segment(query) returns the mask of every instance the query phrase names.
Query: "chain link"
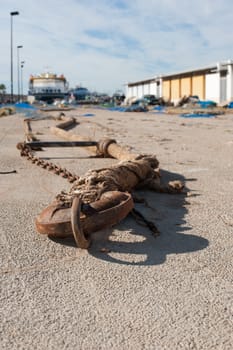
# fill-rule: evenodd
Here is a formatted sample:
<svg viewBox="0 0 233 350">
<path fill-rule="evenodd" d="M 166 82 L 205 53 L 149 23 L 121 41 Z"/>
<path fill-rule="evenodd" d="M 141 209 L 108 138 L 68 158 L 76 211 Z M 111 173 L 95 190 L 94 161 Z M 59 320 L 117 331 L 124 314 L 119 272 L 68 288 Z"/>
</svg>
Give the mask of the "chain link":
<svg viewBox="0 0 233 350">
<path fill-rule="evenodd" d="M 26 158 L 34 164 L 54 173 L 55 174 L 67 179 L 69 183 L 72 183 L 79 179 L 79 176 L 76 175 L 72 173 L 65 168 L 57 165 L 51 162 L 46 161 L 40 158 L 35 156 L 33 153 L 33 151 L 30 146 L 29 146 L 24 142 L 17 144 L 17 148 L 20 150 L 20 154 L 21 156 Z"/>
</svg>

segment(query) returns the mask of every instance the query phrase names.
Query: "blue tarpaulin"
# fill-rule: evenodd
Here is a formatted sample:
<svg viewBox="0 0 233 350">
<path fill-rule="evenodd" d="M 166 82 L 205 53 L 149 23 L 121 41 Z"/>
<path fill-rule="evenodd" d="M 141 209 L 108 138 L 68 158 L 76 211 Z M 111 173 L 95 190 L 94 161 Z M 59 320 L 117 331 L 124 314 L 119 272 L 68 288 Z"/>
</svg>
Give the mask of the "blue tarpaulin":
<svg viewBox="0 0 233 350">
<path fill-rule="evenodd" d="M 185 114 L 180 114 L 181 117 L 186 118 L 211 118 L 216 116 L 216 114 L 206 113 L 183 113 Z"/>
<path fill-rule="evenodd" d="M 36 110 L 37 108 L 27 103 L 19 102 L 20 103 L 16 103 L 15 106 L 17 108 L 29 109 L 33 109 Z"/>
<path fill-rule="evenodd" d="M 21 102 L 17 103 L 16 103 L 13 105 L 16 109 L 17 114 L 18 113 L 22 113 L 27 117 L 37 117 L 37 115 L 35 115 L 38 110 L 38 108 L 34 106 L 27 103 Z"/>
<path fill-rule="evenodd" d="M 165 107 L 163 106 L 158 105 L 154 107 L 150 112 L 151 113 L 156 114 L 160 114 L 165 112 Z"/>
<path fill-rule="evenodd" d="M 164 110 L 164 106 L 163 106 L 158 105 L 154 107 L 153 110 L 159 111 L 163 111 Z"/>
<path fill-rule="evenodd" d="M 80 116 L 91 117 L 96 115 L 92 113 L 85 113 L 87 114 L 83 114 Z"/>
<path fill-rule="evenodd" d="M 117 106 L 119 107 L 114 107 L 106 108 L 111 111 L 126 112 L 147 112 L 148 110 L 147 108 L 142 106 L 136 105 L 132 105 L 127 107 L 123 107 Z"/>
<path fill-rule="evenodd" d="M 210 100 L 205 100 L 207 101 L 198 101 L 197 104 L 200 104 L 198 105 L 202 108 L 208 108 L 215 107 L 216 105 L 216 103 L 215 102 Z"/>
</svg>

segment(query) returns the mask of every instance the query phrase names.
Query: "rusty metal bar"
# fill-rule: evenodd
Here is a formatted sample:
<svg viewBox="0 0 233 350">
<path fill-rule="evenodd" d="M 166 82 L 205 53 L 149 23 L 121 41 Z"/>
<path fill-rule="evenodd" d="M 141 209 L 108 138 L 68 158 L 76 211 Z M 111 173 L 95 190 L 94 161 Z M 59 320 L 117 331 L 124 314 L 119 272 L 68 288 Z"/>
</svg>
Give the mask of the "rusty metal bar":
<svg viewBox="0 0 233 350">
<path fill-rule="evenodd" d="M 26 145 L 31 147 L 31 148 L 50 147 L 82 147 L 97 146 L 98 144 L 98 142 L 94 141 L 33 141 L 31 142 L 26 142 Z"/>
</svg>

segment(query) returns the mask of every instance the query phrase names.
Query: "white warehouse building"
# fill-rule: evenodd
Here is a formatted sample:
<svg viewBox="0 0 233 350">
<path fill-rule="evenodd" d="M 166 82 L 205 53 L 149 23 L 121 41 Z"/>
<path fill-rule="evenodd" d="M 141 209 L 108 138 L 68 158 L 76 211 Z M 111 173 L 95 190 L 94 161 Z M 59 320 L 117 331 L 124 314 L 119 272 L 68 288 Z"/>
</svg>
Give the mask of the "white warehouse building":
<svg viewBox="0 0 233 350">
<path fill-rule="evenodd" d="M 127 83 L 126 86 L 126 98 L 137 97 L 135 98 L 140 98 L 144 95 L 150 94 L 159 97 L 161 97 L 172 102 L 176 102 L 184 96 L 198 96 L 200 100 L 211 100 L 217 103 L 233 100 L 233 60 L 229 60 L 225 62 L 220 62 L 207 67 L 165 75 L 156 76 L 149 79 Z"/>
</svg>

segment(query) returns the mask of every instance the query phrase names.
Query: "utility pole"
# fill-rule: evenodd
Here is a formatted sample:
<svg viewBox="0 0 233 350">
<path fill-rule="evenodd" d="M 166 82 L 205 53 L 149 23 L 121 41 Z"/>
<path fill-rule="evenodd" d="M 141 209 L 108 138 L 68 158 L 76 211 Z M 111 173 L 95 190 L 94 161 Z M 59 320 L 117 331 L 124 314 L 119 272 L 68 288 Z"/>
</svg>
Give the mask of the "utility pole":
<svg viewBox="0 0 233 350">
<path fill-rule="evenodd" d="M 11 103 L 13 103 L 13 16 L 19 15 L 19 12 L 17 11 L 12 11 L 14 12 L 10 12 L 11 18 Z"/>
</svg>

